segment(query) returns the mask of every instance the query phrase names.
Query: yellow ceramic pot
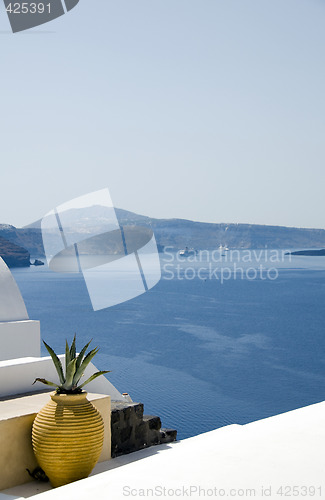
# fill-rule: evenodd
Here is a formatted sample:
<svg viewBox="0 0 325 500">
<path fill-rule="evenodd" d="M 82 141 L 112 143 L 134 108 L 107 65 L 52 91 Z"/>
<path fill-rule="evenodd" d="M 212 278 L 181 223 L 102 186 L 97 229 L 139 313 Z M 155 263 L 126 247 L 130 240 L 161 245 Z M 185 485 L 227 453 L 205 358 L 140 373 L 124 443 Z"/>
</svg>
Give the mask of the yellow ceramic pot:
<svg viewBox="0 0 325 500">
<path fill-rule="evenodd" d="M 104 426 L 102 418 L 99 412 L 86 398 L 87 392 L 77 394 L 51 394 L 51 399 L 37 415 L 33 423 L 32 436 L 33 449 L 40 467 L 44 470 L 54 487 L 61 486 L 70 482 L 88 477 L 99 458 L 102 449 L 104 436 Z"/>
</svg>

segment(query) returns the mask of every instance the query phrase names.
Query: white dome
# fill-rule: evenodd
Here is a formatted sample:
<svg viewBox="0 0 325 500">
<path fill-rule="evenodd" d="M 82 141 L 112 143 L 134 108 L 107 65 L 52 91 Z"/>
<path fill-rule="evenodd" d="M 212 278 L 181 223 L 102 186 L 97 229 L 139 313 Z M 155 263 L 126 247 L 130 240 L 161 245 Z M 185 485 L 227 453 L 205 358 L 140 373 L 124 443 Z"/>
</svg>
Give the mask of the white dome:
<svg viewBox="0 0 325 500">
<path fill-rule="evenodd" d="M 29 319 L 25 304 L 18 287 L 9 269 L 1 257 L 0 258 L 0 322 L 16 321 Z"/>
</svg>

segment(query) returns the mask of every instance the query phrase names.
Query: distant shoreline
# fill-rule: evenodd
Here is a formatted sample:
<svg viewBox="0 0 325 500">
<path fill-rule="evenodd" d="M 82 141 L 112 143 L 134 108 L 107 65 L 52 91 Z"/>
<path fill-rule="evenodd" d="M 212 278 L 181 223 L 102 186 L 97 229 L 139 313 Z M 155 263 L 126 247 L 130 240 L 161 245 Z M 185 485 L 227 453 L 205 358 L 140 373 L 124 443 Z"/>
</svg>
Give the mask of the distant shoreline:
<svg viewBox="0 0 325 500">
<path fill-rule="evenodd" d="M 320 250 L 315 249 L 313 250 L 304 250 L 289 252 L 286 253 L 286 255 L 293 255 L 310 256 L 325 256 L 325 249 L 318 249 Z"/>
</svg>

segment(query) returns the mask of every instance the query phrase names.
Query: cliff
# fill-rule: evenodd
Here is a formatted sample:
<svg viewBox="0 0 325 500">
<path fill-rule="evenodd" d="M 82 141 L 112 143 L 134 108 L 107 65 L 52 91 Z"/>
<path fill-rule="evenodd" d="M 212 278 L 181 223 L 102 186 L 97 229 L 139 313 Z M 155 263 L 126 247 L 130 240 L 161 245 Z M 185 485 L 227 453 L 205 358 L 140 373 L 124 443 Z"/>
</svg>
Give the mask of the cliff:
<svg viewBox="0 0 325 500">
<path fill-rule="evenodd" d="M 28 250 L 31 255 L 43 255 L 44 252 L 41 233 L 41 229 L 26 228 L 17 228 L 11 225 L 5 224 L 0 224 L 0 237 L 4 238 L 9 241 L 15 244 Z"/>
<path fill-rule="evenodd" d="M 4 260 L 8 267 L 30 267 L 30 256 L 29 252 L 25 249 L 11 242 L 0 236 L 0 256 Z"/>
</svg>

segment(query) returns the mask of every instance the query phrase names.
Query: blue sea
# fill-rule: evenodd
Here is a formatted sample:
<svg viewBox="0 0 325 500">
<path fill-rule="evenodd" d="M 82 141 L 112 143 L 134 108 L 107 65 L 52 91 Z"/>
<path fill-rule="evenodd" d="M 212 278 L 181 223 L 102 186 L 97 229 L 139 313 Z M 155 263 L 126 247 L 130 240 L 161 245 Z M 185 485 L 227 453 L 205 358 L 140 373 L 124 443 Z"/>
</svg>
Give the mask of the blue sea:
<svg viewBox="0 0 325 500">
<path fill-rule="evenodd" d="M 218 259 L 179 259 L 177 255 L 161 255 L 162 278 L 156 286 L 143 295 L 122 304 L 96 312 L 93 311 L 82 275 L 53 273 L 46 266 L 12 270 L 23 296 L 31 319 L 40 319 L 42 336 L 57 352 L 64 353 L 65 338 L 71 340 L 76 331 L 79 348 L 90 339 L 101 348 L 94 362 L 98 368 L 112 370 L 108 377 L 120 392 L 128 392 L 133 400 L 144 403 L 146 414 L 160 415 L 164 427 L 177 428 L 179 438 L 185 438 L 233 423 L 243 424 L 324 400 L 325 396 L 325 257 L 287 256 L 272 259 L 270 254 L 263 260 L 258 252 L 246 261 L 242 250 L 234 273 L 234 262 L 228 263 L 228 251 Z M 256 272 L 261 264 L 264 272 Z M 43 356 L 48 354 L 43 347 Z"/>
</svg>

